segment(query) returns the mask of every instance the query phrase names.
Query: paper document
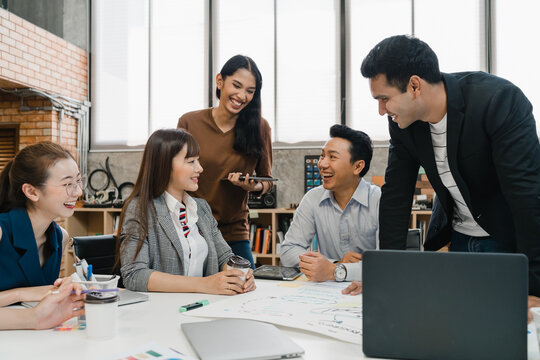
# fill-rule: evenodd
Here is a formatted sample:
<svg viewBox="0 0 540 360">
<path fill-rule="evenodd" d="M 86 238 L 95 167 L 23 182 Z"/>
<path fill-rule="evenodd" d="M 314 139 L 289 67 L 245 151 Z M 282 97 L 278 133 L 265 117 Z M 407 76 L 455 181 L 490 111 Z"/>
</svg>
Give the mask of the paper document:
<svg viewBox="0 0 540 360">
<path fill-rule="evenodd" d="M 271 323 L 315 332 L 360 345 L 362 341 L 362 296 L 341 295 L 341 290 L 351 283 L 322 282 L 324 283 L 300 282 L 301 286 L 291 288 L 290 283 L 275 282 L 266 284 L 252 292 L 232 297 L 189 312 L 189 316 L 196 316 L 222 318 L 239 318 L 257 320 Z"/>
</svg>

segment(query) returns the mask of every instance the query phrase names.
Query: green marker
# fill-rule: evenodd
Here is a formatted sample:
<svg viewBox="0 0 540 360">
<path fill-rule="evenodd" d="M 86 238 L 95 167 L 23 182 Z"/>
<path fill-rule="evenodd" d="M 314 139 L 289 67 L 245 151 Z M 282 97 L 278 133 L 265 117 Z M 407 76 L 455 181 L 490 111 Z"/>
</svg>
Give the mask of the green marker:
<svg viewBox="0 0 540 360">
<path fill-rule="evenodd" d="M 198 308 L 209 304 L 209 301 L 207 300 L 202 300 L 191 304 L 189 304 L 182 306 L 179 308 L 179 312 L 184 312 Z"/>
</svg>

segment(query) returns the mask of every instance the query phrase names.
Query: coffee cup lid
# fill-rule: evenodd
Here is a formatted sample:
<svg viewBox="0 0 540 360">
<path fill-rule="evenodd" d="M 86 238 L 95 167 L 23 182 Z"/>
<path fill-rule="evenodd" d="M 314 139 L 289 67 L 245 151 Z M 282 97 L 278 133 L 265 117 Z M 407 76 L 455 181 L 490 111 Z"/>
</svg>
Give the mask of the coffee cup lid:
<svg viewBox="0 0 540 360">
<path fill-rule="evenodd" d="M 90 292 L 86 294 L 85 303 L 94 304 L 99 304 L 110 303 L 118 301 L 118 295 L 114 292 L 107 292 L 109 293 L 94 291 L 96 292 Z"/>
<path fill-rule="evenodd" d="M 227 265 L 234 267 L 241 268 L 246 268 L 251 267 L 251 262 L 248 260 L 242 257 L 237 255 L 234 255 L 229 258 Z"/>
</svg>

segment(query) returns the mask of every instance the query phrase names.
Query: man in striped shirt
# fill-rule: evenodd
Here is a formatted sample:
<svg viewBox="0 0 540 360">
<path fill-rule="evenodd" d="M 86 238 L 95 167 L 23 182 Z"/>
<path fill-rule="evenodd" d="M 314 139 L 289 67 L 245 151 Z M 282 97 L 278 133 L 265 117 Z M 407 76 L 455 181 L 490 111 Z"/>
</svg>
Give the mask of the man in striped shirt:
<svg viewBox="0 0 540 360">
<path fill-rule="evenodd" d="M 306 193 L 298 208 L 282 245 L 280 257 L 284 266 L 299 266 L 302 272 L 312 281 L 322 281 L 331 280 L 342 281 L 361 280 L 361 264 L 362 252 L 367 249 L 376 249 L 378 241 L 378 220 L 380 192 L 379 187 L 367 183 L 363 178 L 369 169 L 373 151 L 371 141 L 367 134 L 350 128 L 344 125 L 333 125 L 330 130 L 331 139 L 327 141 L 322 150 L 318 165 L 323 184 Z"/>
</svg>

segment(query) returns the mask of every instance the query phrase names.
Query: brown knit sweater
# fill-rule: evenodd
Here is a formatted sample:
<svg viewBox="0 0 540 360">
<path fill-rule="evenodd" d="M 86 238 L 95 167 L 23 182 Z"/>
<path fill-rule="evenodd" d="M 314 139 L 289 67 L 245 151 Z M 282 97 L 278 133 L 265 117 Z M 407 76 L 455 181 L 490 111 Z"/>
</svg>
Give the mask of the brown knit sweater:
<svg viewBox="0 0 540 360">
<path fill-rule="evenodd" d="M 226 241 L 249 240 L 248 211 L 247 201 L 249 193 L 225 180 L 221 180 L 227 177 L 230 172 L 254 173 L 258 176 L 272 177 L 272 163 L 271 130 L 266 120 L 262 119 L 261 124 L 265 138 L 261 157 L 257 158 L 235 151 L 233 147 L 235 133 L 234 129 L 224 133 L 220 130 L 212 116 L 212 109 L 205 109 L 184 114 L 178 121 L 178 128 L 184 128 L 193 135 L 200 147 L 200 162 L 204 170 L 199 179 L 199 188 L 192 196 L 203 198 L 210 204 L 214 216 L 218 222 L 218 226 Z M 263 193 L 269 191 L 272 185 L 270 182 L 263 182 Z"/>
</svg>

